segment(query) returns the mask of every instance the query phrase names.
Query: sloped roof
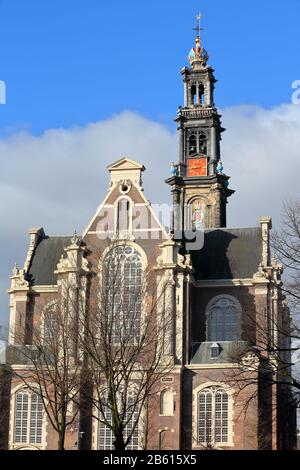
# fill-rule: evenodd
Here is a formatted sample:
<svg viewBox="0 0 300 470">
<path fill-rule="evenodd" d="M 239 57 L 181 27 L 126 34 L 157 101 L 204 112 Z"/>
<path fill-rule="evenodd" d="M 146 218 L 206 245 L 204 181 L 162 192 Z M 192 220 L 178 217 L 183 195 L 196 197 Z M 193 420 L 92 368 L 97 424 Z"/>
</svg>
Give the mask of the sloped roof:
<svg viewBox="0 0 300 470">
<path fill-rule="evenodd" d="M 220 354 L 216 357 L 212 357 L 211 352 L 212 346 L 217 343 L 207 342 L 197 343 L 193 345 L 191 352 L 191 357 L 190 364 L 215 364 L 234 363 L 238 361 L 242 353 L 246 352 L 249 348 L 249 343 L 242 341 L 237 341 L 219 342 L 218 340 L 217 344 L 219 347 Z"/>
<path fill-rule="evenodd" d="M 71 236 L 56 236 L 54 237 L 46 237 L 41 239 L 36 247 L 30 268 L 28 272 L 28 280 L 34 285 L 55 285 L 57 281 L 57 276 L 53 273 L 56 270 L 57 264 L 66 247 L 71 244 Z"/>
<path fill-rule="evenodd" d="M 204 244 L 203 249 L 196 251 L 191 251 L 192 260 L 195 271 L 195 277 L 197 280 L 240 279 L 248 279 L 253 277 L 253 275 L 258 269 L 262 254 L 262 240 L 260 227 L 252 228 L 224 229 L 205 230 Z M 28 274 L 28 280 L 34 285 L 55 285 L 57 281 L 54 271 L 56 270 L 57 264 L 66 247 L 70 244 L 71 236 L 55 236 L 42 238 L 36 247 Z"/>
<path fill-rule="evenodd" d="M 191 254 L 195 271 L 195 278 L 198 280 L 245 279 L 252 278 L 254 273 L 257 272 L 262 255 L 262 236 L 260 227 L 254 227 L 250 228 L 223 229 L 205 230 L 204 245 L 202 249 L 198 251 L 191 251 Z"/>
</svg>

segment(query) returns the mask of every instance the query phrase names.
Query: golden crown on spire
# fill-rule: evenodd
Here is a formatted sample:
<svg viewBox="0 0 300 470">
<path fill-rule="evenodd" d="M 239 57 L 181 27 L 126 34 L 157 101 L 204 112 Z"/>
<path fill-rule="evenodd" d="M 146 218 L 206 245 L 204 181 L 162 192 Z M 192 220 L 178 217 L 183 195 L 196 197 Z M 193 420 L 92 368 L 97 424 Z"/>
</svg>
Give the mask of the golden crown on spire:
<svg viewBox="0 0 300 470">
<path fill-rule="evenodd" d="M 197 64 L 201 66 L 201 67 L 205 67 L 209 57 L 206 51 L 202 46 L 201 48 L 201 31 L 205 28 L 201 28 L 201 22 L 202 14 L 200 13 L 196 15 L 197 25 L 193 30 L 197 31 L 197 34 L 195 42 L 195 47 L 193 47 L 190 51 L 188 58 L 191 65 L 193 66 Z"/>
</svg>

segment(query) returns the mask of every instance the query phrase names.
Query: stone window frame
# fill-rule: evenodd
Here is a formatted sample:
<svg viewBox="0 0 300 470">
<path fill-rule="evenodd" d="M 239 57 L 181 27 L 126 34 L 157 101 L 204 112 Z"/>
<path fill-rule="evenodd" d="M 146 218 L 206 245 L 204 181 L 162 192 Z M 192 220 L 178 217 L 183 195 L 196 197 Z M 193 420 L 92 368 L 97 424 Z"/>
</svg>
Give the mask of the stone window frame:
<svg viewBox="0 0 300 470">
<path fill-rule="evenodd" d="M 103 280 L 102 273 L 102 268 L 104 264 L 106 257 L 111 250 L 120 247 L 130 247 L 134 250 L 139 254 L 142 265 L 142 289 L 143 287 L 143 277 L 145 272 L 148 265 L 147 257 L 144 251 L 140 246 L 133 242 L 128 240 L 121 240 L 121 241 L 113 243 L 112 246 L 108 246 L 103 252 L 100 258 L 98 266 L 99 266 L 99 272 L 98 276 L 99 278 L 98 282 L 102 285 Z M 140 322 L 142 326 L 144 323 L 144 319 L 146 314 L 146 310 L 145 306 L 146 300 L 145 296 L 142 296 Z"/>
<path fill-rule="evenodd" d="M 192 437 L 192 448 L 197 449 L 201 449 L 205 448 L 205 444 L 198 443 L 198 396 L 203 390 L 208 389 L 214 387 L 224 390 L 228 395 L 228 442 L 219 443 L 215 444 L 213 439 L 211 445 L 216 449 L 221 448 L 227 447 L 226 448 L 234 446 L 234 433 L 233 429 L 234 423 L 234 390 L 224 382 L 214 382 L 210 381 L 202 384 L 197 387 L 193 390 L 193 419 L 192 430 L 193 430 Z"/>
<path fill-rule="evenodd" d="M 38 393 L 39 392 L 34 392 L 35 384 L 28 384 L 27 387 L 24 383 L 16 385 L 11 391 L 10 406 L 9 440 L 9 448 L 12 450 L 46 450 L 46 442 L 47 434 L 46 430 L 47 422 L 47 416 L 43 402 L 42 421 L 42 434 L 40 443 L 30 443 L 30 419 L 28 420 L 27 427 L 27 441 L 22 443 L 15 442 L 15 423 L 16 401 L 16 397 L 19 392 L 23 390 L 28 392 L 28 394 Z M 28 417 L 31 411 L 31 407 L 28 407 Z"/>
<path fill-rule="evenodd" d="M 194 194 L 187 202 L 187 204 L 190 209 L 189 219 L 191 219 L 185 223 L 193 225 L 192 224 L 192 220 L 193 216 L 192 211 L 193 206 L 198 200 L 201 204 L 201 205 L 205 206 L 204 215 L 204 223 L 205 227 L 209 227 L 211 225 L 212 213 L 212 207 L 210 202 L 208 198 L 205 194 Z"/>
<path fill-rule="evenodd" d="M 187 130 L 186 137 L 186 145 L 188 158 L 192 158 L 197 157 L 201 155 L 207 159 L 210 154 L 210 129 L 208 128 L 202 128 L 194 127 L 196 128 L 191 128 Z M 206 138 L 206 153 L 202 153 L 200 150 L 200 134 L 204 134 Z M 190 139 L 192 135 L 196 135 L 196 152 L 192 154 L 190 154 Z"/>
<path fill-rule="evenodd" d="M 99 440 L 100 426 L 104 424 L 99 421 L 95 416 L 101 412 L 94 406 L 93 413 L 92 436 L 92 443 L 91 450 L 99 450 Z M 142 450 L 143 446 L 143 424 L 145 421 L 145 405 L 141 410 L 139 416 L 139 421 L 135 430 L 138 437 L 138 444 L 133 451 L 138 450 Z M 135 387 L 133 382 L 128 389 L 129 394 L 135 393 Z M 111 431 L 108 427 L 108 436 L 111 442 L 114 437 L 110 435 Z M 107 393 L 106 392 L 105 386 L 103 386 L 103 394 Z M 129 447 L 125 450 L 131 450 Z M 95 397 L 97 392 L 94 392 Z M 101 389 L 100 394 L 101 396 Z M 113 446 L 112 447 L 114 450 Z M 108 450 L 110 449 L 105 449 Z"/>
<path fill-rule="evenodd" d="M 49 309 L 53 310 L 52 309 L 52 307 L 55 307 L 56 312 L 55 313 L 57 316 L 58 312 L 58 307 L 59 309 L 58 300 L 56 299 L 54 299 L 50 301 L 42 308 L 41 319 L 41 327 L 40 325 L 41 337 L 42 342 L 44 345 L 45 337 L 45 326 L 46 328 L 45 319 L 45 311 Z M 56 320 L 56 328 L 58 328 L 58 323 Z M 45 345 L 47 344 L 46 342 Z"/>
<path fill-rule="evenodd" d="M 205 106 L 206 86 L 205 80 L 201 79 L 197 79 L 195 78 L 190 81 L 188 85 L 189 105 L 192 106 Z M 200 93 L 198 97 L 197 96 L 197 92 L 199 93 L 200 86 L 201 87 L 203 87 L 203 94 L 201 95 L 202 99 L 202 102 L 200 102 Z M 192 93 L 192 91 L 195 86 L 195 94 Z M 198 105 L 197 101 L 199 101 Z"/>
<path fill-rule="evenodd" d="M 242 307 L 238 299 L 232 295 L 226 294 L 220 294 L 213 297 L 208 303 L 205 310 L 206 326 L 206 342 L 214 342 L 241 341 L 242 333 Z M 210 311 L 214 304 L 221 299 L 226 299 L 231 301 L 234 303 L 237 310 L 238 319 L 237 332 L 237 338 L 233 340 L 229 340 L 221 338 L 214 338 L 209 337 L 210 327 L 209 329 L 210 315 Z"/>
</svg>

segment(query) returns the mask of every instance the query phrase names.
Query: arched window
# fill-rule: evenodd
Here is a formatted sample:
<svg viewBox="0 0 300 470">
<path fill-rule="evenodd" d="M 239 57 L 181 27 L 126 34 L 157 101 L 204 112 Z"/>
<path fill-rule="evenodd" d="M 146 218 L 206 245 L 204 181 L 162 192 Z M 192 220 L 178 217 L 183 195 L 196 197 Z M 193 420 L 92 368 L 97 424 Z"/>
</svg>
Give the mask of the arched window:
<svg viewBox="0 0 300 470">
<path fill-rule="evenodd" d="M 206 155 L 207 153 L 207 139 L 206 135 L 202 132 L 199 136 L 199 152 L 202 154 Z"/>
<path fill-rule="evenodd" d="M 46 345 L 53 346 L 57 338 L 58 329 L 57 320 L 57 304 L 55 300 L 46 306 L 43 311 L 43 316 L 42 320 L 43 324 L 43 343 Z"/>
<path fill-rule="evenodd" d="M 204 94 L 205 88 L 204 90 L 204 85 L 200 83 L 199 86 L 198 92 L 199 94 L 199 103 L 202 107 L 204 104 Z"/>
<path fill-rule="evenodd" d="M 13 439 L 15 444 L 38 444 L 42 443 L 43 412 L 43 403 L 41 397 L 36 393 L 27 389 L 21 389 L 15 393 L 14 410 L 14 428 Z"/>
<path fill-rule="evenodd" d="M 189 154 L 190 156 L 198 154 L 197 153 L 197 138 L 195 134 L 191 134 L 189 138 Z"/>
<path fill-rule="evenodd" d="M 174 399 L 172 390 L 168 389 L 164 389 L 160 394 L 160 415 L 168 416 L 172 416 L 174 413 Z"/>
<path fill-rule="evenodd" d="M 207 155 L 208 149 L 207 137 L 205 133 L 203 132 L 192 131 L 188 138 L 188 148 L 189 156 L 193 156 L 198 154 Z"/>
<path fill-rule="evenodd" d="M 111 319 L 111 327 L 109 331 L 113 343 L 123 343 L 129 339 L 138 340 L 140 331 L 140 326 L 142 303 L 142 262 L 141 255 L 131 246 L 125 245 L 115 247 L 106 255 L 104 264 L 105 270 L 104 269 L 103 289 L 107 296 L 107 303 L 108 311 L 104 313 Z"/>
<path fill-rule="evenodd" d="M 139 416 L 139 410 L 137 396 L 129 392 L 127 399 L 124 422 L 128 422 L 124 430 L 124 439 L 131 437 L 129 443 L 126 448 L 128 450 L 139 450 L 139 426 L 138 422 Z M 112 426 L 112 415 L 111 410 L 108 404 L 105 404 L 105 399 L 104 397 L 102 407 L 105 417 L 101 412 L 99 416 L 98 435 L 98 450 L 114 450 L 114 446 L 113 443 L 115 439 L 114 434 L 110 426 L 106 425 L 104 421 L 106 421 Z"/>
<path fill-rule="evenodd" d="M 194 105 L 196 104 L 196 99 L 197 91 L 196 84 L 192 84 L 191 89 L 191 104 Z"/>
<path fill-rule="evenodd" d="M 241 307 L 238 301 L 234 297 L 228 296 L 218 296 L 211 301 L 208 305 L 206 314 L 207 316 L 207 341 L 213 342 L 224 341 L 236 341 L 240 340 Z"/>
<path fill-rule="evenodd" d="M 204 389 L 199 392 L 197 396 L 197 441 L 198 445 L 204 445 L 225 444 L 229 442 L 229 396 L 226 390 L 216 386 L 212 386 Z"/>
</svg>

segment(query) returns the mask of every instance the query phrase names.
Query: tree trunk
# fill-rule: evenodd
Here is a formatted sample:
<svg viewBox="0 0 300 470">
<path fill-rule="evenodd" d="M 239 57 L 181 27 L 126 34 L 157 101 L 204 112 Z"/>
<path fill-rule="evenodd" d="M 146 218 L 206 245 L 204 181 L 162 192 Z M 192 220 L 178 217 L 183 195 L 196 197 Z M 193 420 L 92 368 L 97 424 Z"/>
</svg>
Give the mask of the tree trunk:
<svg viewBox="0 0 300 470">
<path fill-rule="evenodd" d="M 119 452 L 122 452 L 126 450 L 124 441 L 123 437 L 123 433 L 121 430 L 117 430 L 117 431 L 115 434 L 115 439 L 113 443 L 115 450 Z"/>
<path fill-rule="evenodd" d="M 65 428 L 64 428 L 60 430 L 58 437 L 58 450 L 65 450 L 64 446 L 65 442 Z"/>
<path fill-rule="evenodd" d="M 64 437 L 60 432 L 58 442 L 58 450 L 65 450 L 64 447 Z"/>
</svg>

